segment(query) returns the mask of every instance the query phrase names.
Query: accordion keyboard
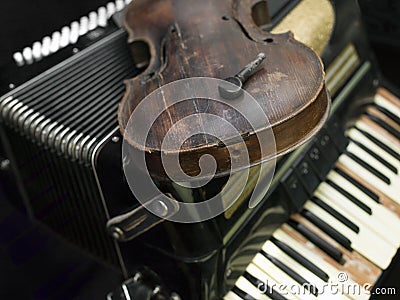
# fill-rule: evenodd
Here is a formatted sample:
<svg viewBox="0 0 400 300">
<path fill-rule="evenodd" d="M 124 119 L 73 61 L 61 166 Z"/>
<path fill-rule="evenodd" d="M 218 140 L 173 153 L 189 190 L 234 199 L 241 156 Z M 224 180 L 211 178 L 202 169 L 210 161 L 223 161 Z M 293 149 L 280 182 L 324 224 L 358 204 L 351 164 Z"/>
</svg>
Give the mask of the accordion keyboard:
<svg viewBox="0 0 400 300">
<path fill-rule="evenodd" d="M 344 147 L 330 148 L 330 155 L 337 155 L 338 159 L 325 181 L 321 182 L 314 194 L 306 203 L 300 212 L 291 216 L 289 220 L 275 231 L 271 239 L 267 240 L 230 292 L 226 295 L 224 299 L 369 299 L 372 289 L 384 270 L 388 268 L 400 244 L 400 179 L 399 175 L 400 163 L 400 100 L 384 89 L 379 89 L 372 103 L 364 107 L 364 112 L 346 132 Z"/>
</svg>

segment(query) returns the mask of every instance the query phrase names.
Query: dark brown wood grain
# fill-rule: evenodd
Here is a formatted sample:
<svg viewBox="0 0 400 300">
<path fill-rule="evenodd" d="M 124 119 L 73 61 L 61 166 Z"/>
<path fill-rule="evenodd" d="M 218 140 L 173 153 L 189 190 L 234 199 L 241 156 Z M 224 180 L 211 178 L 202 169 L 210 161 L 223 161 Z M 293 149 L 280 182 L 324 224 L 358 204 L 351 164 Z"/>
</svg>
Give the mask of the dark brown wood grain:
<svg viewBox="0 0 400 300">
<path fill-rule="evenodd" d="M 273 130 L 275 136 L 277 153 L 281 154 L 297 145 L 314 134 L 325 119 L 330 105 L 324 82 L 324 73 L 321 60 L 313 50 L 295 40 L 290 33 L 277 35 L 273 35 L 260 29 L 253 20 L 251 8 L 258 0 L 226 0 L 222 1 L 202 0 L 135 0 L 126 9 L 124 24 L 129 34 L 129 42 L 144 41 L 150 49 L 151 60 L 146 70 L 136 77 L 126 81 L 127 91 L 120 105 L 118 114 L 120 127 L 123 134 L 132 113 L 140 101 L 157 88 L 180 79 L 195 77 L 210 77 L 223 79 L 234 75 L 257 56 L 261 52 L 267 54 L 262 69 L 247 81 L 243 88 L 258 101 L 270 121 L 259 128 L 252 128 L 244 117 L 223 103 L 208 102 L 204 99 L 183 102 L 168 108 L 153 125 L 145 145 L 139 143 L 134 135 L 125 138 L 137 151 L 145 151 L 150 170 L 155 175 L 163 176 L 160 157 L 161 142 L 172 125 L 186 116 L 197 113 L 204 107 L 206 113 L 228 118 L 240 133 L 248 137 L 246 142 L 252 163 L 256 163 L 262 159 L 255 131 Z M 218 172 L 222 174 L 230 168 L 229 156 L 226 147 L 221 147 L 218 140 L 206 135 L 199 134 L 194 136 L 182 145 L 180 151 L 181 167 L 189 175 L 195 175 L 199 172 L 198 159 L 204 154 L 211 154 L 218 162 Z M 201 124 L 205 129 L 217 130 L 214 123 Z M 184 135 L 189 129 L 183 126 L 177 131 L 177 135 Z M 149 107 L 149 113 L 156 108 Z"/>
</svg>

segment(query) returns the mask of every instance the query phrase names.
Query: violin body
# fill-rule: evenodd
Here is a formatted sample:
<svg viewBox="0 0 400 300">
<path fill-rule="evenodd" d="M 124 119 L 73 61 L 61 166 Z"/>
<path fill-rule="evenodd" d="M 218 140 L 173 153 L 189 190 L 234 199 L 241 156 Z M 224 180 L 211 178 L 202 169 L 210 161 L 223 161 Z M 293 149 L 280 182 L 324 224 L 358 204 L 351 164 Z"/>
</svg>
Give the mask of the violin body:
<svg viewBox="0 0 400 300">
<path fill-rule="evenodd" d="M 256 23 L 252 14 L 252 6 L 259 1 L 249 0 L 226 0 L 222 1 L 208 0 L 134 0 L 125 10 L 124 25 L 129 35 L 129 41 L 134 57 L 144 57 L 146 67 L 141 74 L 126 81 L 126 92 L 119 108 L 119 124 L 122 133 L 131 146 L 146 153 L 150 173 L 163 177 L 160 154 L 163 139 L 173 124 L 189 115 L 201 112 L 223 117 L 236 127 L 245 140 L 249 153 L 251 166 L 265 159 L 261 156 L 255 132 L 265 130 L 272 130 L 275 137 L 276 156 L 284 154 L 311 138 L 327 119 L 330 106 L 330 100 L 324 84 L 324 72 L 321 60 L 313 50 L 294 39 L 290 32 L 283 34 L 272 34 L 261 29 Z M 264 128 L 252 128 L 239 113 L 223 103 L 211 103 L 205 99 L 197 99 L 196 103 L 187 101 L 165 108 L 165 112 L 158 117 L 147 138 L 145 144 L 138 143 L 134 134 L 124 135 L 131 114 L 145 97 L 160 87 L 180 79 L 196 77 L 209 77 L 223 79 L 234 75 L 260 53 L 265 53 L 266 57 L 262 69 L 247 80 L 243 87 L 245 91 L 255 98 L 268 118 Z M 195 175 L 199 173 L 198 159 L 205 154 L 213 155 L 218 164 L 218 172 L 223 174 L 230 166 L 228 149 L 220 144 L 217 139 L 206 135 L 199 134 L 192 137 L 180 147 L 179 152 L 182 169 L 189 175 Z M 179 129 L 183 135 L 188 128 L 183 127 Z M 148 50 L 146 55 L 141 55 L 143 47 Z M 137 60 L 137 65 L 144 63 Z M 213 124 L 203 124 L 207 127 Z M 232 101 L 245 101 L 238 99 Z"/>
</svg>

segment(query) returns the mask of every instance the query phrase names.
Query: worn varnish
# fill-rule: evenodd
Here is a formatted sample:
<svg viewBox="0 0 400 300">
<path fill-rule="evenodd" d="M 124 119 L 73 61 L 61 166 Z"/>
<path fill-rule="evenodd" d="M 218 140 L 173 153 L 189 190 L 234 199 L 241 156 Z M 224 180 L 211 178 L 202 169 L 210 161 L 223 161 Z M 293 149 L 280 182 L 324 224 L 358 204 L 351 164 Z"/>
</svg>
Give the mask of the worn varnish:
<svg viewBox="0 0 400 300">
<path fill-rule="evenodd" d="M 125 137 L 131 145 L 139 151 L 145 151 L 149 168 L 153 175 L 163 176 L 160 158 L 160 151 L 163 138 L 173 124 L 186 116 L 200 112 L 226 117 L 246 138 L 246 145 L 249 151 L 251 163 L 256 163 L 263 159 L 254 131 L 267 130 L 270 125 L 275 135 L 277 155 L 280 155 L 292 149 L 315 134 L 327 117 L 330 105 L 324 82 L 324 73 L 321 60 L 314 51 L 293 38 L 291 33 L 275 35 L 261 30 L 254 21 L 252 15 L 252 6 L 260 1 L 248 0 L 225 0 L 221 1 L 209 0 L 134 0 L 125 10 L 124 25 L 129 34 L 129 42 L 137 65 L 146 69 L 136 77 L 126 81 L 127 90 L 119 109 L 119 123 L 123 134 L 130 116 L 138 103 L 150 93 L 159 87 L 179 79 L 194 77 L 210 77 L 223 79 L 234 75 L 261 52 L 267 54 L 262 69 L 253 76 L 243 86 L 260 104 L 271 123 L 263 128 L 252 128 L 241 115 L 222 103 L 211 102 L 205 99 L 197 99 L 169 107 L 157 120 L 151 130 L 145 145 L 137 143 L 135 136 Z M 218 140 L 209 136 L 199 134 L 191 138 L 181 146 L 180 153 L 181 167 L 189 175 L 195 175 L 199 172 L 198 159 L 205 154 L 211 154 L 218 162 L 218 172 L 222 173 L 230 168 L 229 154 L 226 148 L 218 144 Z M 183 127 L 179 129 L 183 135 L 187 129 Z M 214 124 L 201 124 L 206 128 Z M 150 115 L 153 108 L 148 107 Z"/>
</svg>

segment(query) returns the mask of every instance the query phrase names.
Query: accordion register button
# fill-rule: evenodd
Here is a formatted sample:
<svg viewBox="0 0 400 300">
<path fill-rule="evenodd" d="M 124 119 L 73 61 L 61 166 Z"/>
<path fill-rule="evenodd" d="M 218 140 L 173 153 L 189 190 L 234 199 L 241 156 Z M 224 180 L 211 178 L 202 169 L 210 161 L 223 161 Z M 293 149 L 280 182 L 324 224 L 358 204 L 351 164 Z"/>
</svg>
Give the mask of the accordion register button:
<svg viewBox="0 0 400 300">
<path fill-rule="evenodd" d="M 331 169 L 332 164 L 322 155 L 322 152 L 319 147 L 315 144 L 314 144 L 308 152 L 307 155 L 309 159 L 312 164 L 313 168 L 316 172 L 320 180 L 324 180 L 326 176 L 329 172 Z"/>
<path fill-rule="evenodd" d="M 57 31 L 52 34 L 50 48 L 50 53 L 54 53 L 58 51 L 60 49 L 61 33 Z"/>
<path fill-rule="evenodd" d="M 66 47 L 69 43 L 70 37 L 70 28 L 67 26 L 66 26 L 61 29 L 60 46 L 62 48 Z"/>
<path fill-rule="evenodd" d="M 300 180 L 298 178 L 296 173 L 294 172 L 289 172 L 290 175 L 282 181 L 282 184 L 287 195 L 297 210 L 301 209 L 305 202 L 308 198 L 308 195 Z"/>
<path fill-rule="evenodd" d="M 332 141 L 332 139 L 326 130 L 323 128 L 315 142 L 321 151 L 322 155 L 326 158 L 330 166 L 336 161 L 339 155 L 339 153 L 336 148 Z"/>
<path fill-rule="evenodd" d="M 124 1 L 122 0 L 117 0 L 115 1 L 116 5 L 116 10 L 119 11 L 123 10 L 125 6 Z"/>
<path fill-rule="evenodd" d="M 106 6 L 107 10 L 107 15 L 109 19 L 116 11 L 116 8 L 114 3 L 113 2 L 109 2 L 109 4 L 108 2 Z"/>
<path fill-rule="evenodd" d="M 97 15 L 98 13 L 98 25 L 101 27 L 106 27 L 107 25 L 107 11 L 105 7 L 100 7 L 98 10 Z"/>
<path fill-rule="evenodd" d="M 80 22 L 80 26 L 79 35 L 81 36 L 87 33 L 89 29 L 89 18 L 87 16 L 83 16 L 82 18 L 81 16 Z"/>
<path fill-rule="evenodd" d="M 51 42 L 51 38 L 47 36 L 42 39 L 42 45 L 41 52 L 43 57 L 45 57 L 49 55 L 50 53 Z"/>
<path fill-rule="evenodd" d="M 309 158 L 306 156 L 300 163 L 296 168 L 295 171 L 297 174 L 304 187 L 310 196 L 312 195 L 315 189 L 316 189 L 320 182 L 320 180 L 314 170 L 311 163 Z"/>
<path fill-rule="evenodd" d="M 42 56 L 42 46 L 40 42 L 35 42 L 33 45 L 32 50 L 32 54 L 35 61 L 37 61 L 41 60 Z"/>
<path fill-rule="evenodd" d="M 90 31 L 95 29 L 98 25 L 98 17 L 96 12 L 91 12 L 89 13 L 89 17 L 88 30 Z"/>
<path fill-rule="evenodd" d="M 26 63 L 28 64 L 32 64 L 33 62 L 33 58 L 32 49 L 29 47 L 27 47 L 23 49 L 23 57 Z"/>
<path fill-rule="evenodd" d="M 78 41 L 79 37 L 79 23 L 76 21 L 75 21 L 71 23 L 70 40 L 68 41 L 72 44 L 74 44 Z"/>
<path fill-rule="evenodd" d="M 334 145 L 336 146 L 340 153 L 342 153 L 345 149 L 348 143 L 348 141 L 345 136 L 344 133 L 344 128 L 342 128 L 340 121 L 339 121 L 337 116 L 335 114 L 330 117 L 329 124 L 327 128 L 328 133 L 332 139 Z"/>
<path fill-rule="evenodd" d="M 24 59 L 22 53 L 18 52 L 14 53 L 13 56 L 14 60 L 18 67 L 19 66 L 23 66 L 24 64 Z"/>
</svg>

